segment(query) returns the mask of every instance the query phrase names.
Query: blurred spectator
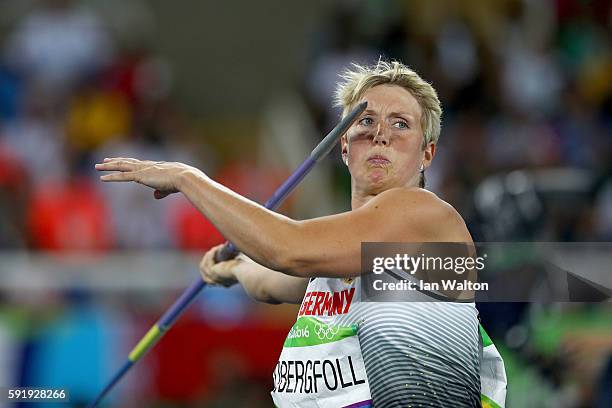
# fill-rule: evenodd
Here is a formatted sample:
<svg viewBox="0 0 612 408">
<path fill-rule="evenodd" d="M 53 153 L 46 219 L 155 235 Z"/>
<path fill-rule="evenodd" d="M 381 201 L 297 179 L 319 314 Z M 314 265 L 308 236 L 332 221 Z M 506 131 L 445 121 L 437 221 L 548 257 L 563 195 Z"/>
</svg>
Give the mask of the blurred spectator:
<svg viewBox="0 0 612 408">
<path fill-rule="evenodd" d="M 10 69 L 4 62 L 0 60 L 0 120 L 9 120 L 15 117 L 18 113 L 24 86 L 23 79 L 18 71 Z"/>
<path fill-rule="evenodd" d="M 66 135 L 71 146 L 78 151 L 90 151 L 112 139 L 124 136 L 129 132 L 132 118 L 130 105 L 124 96 L 117 92 L 109 92 L 93 86 L 86 86 L 75 93 L 70 102 L 67 114 Z"/>
<path fill-rule="evenodd" d="M 4 126 L 0 128 L 0 142 L 15 155 L 24 166 L 27 171 L 30 182 L 37 186 L 50 182 L 61 182 L 67 175 L 67 163 L 64 142 L 65 136 L 60 114 L 57 110 L 55 95 L 52 91 L 41 84 L 32 82 L 28 84 L 18 115 L 6 122 Z"/>
<path fill-rule="evenodd" d="M 338 74 L 347 68 L 352 62 L 365 64 L 377 57 L 376 51 L 368 46 L 366 42 L 361 42 L 362 35 L 358 29 L 358 9 L 351 7 L 349 3 L 341 2 L 333 9 L 329 19 L 321 29 L 322 33 L 315 37 L 319 42 L 314 48 L 317 53 L 313 57 L 312 65 L 308 72 L 307 83 L 307 89 L 310 97 L 318 106 L 320 111 L 326 112 L 325 117 L 324 127 L 333 126 L 341 112 L 333 104 L 333 92 L 339 79 Z"/>
<path fill-rule="evenodd" d="M 94 72 L 108 62 L 112 52 L 111 42 L 102 22 L 97 15 L 83 4 L 74 0 L 42 0 L 19 24 L 9 40 L 6 52 L 9 65 L 22 72 L 31 80 L 42 83 L 61 92 L 76 81 Z"/>
<path fill-rule="evenodd" d="M 18 382 L 17 374 L 19 371 L 19 366 L 22 362 L 18 359 L 19 341 L 19 337 L 11 326 L 10 317 L 4 310 L 0 310 L 0 384 L 8 385 L 17 384 Z"/>
<path fill-rule="evenodd" d="M 10 215 L 0 217 L 0 248 L 25 248 L 27 243 L 25 239 L 26 235 L 25 210 L 29 194 L 27 173 L 22 163 L 7 149 L 0 142 L 0 213 Z"/>
<path fill-rule="evenodd" d="M 68 390 L 71 404 L 79 406 L 91 402 L 123 359 L 126 351 L 123 343 L 127 340 L 125 330 L 126 318 L 90 302 L 88 293 L 66 292 L 60 302 L 56 304 L 55 314 L 42 321 L 38 321 L 31 344 L 24 357 L 26 370 L 22 379 L 23 385 L 62 388 Z M 109 401 L 115 401 L 116 395 L 109 395 Z"/>
<path fill-rule="evenodd" d="M 44 250 L 107 250 L 113 246 L 113 234 L 110 226 L 107 221 L 108 213 L 104 198 L 92 184 L 89 179 L 78 176 L 65 183 L 50 183 L 39 187 L 34 191 L 28 210 L 28 226 L 33 248 Z"/>
</svg>

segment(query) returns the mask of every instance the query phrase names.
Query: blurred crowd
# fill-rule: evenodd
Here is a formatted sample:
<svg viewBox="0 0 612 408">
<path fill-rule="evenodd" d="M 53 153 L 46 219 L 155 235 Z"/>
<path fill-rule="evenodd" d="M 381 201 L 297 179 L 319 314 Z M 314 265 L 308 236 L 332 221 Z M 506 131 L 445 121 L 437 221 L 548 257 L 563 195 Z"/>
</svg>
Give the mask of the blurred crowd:
<svg viewBox="0 0 612 408">
<path fill-rule="evenodd" d="M 536 230 L 523 231 L 523 238 L 572 241 L 606 240 L 612 238 L 612 188 L 610 182 L 612 66 L 610 44 L 610 1 L 562 0 L 541 2 L 509 0 L 501 1 L 447 1 L 444 8 L 427 1 L 397 2 L 340 2 L 321 18 L 304 49 L 304 71 L 301 83 L 291 90 L 307 108 L 303 128 L 311 124 L 322 134 L 338 119 L 331 102 L 338 74 L 353 62 L 372 64 L 381 58 L 402 60 L 422 74 L 438 91 L 444 107 L 443 128 L 435 164 L 427 174 L 428 187 L 456 206 L 472 226 L 477 239 L 508 238 L 509 231 L 482 231 L 492 205 L 489 194 L 474 194 L 487 178 L 520 169 L 538 193 L 584 194 L 581 207 L 569 213 L 561 208 L 545 208 L 557 214 Z M 244 193 L 263 199 L 289 169 L 275 169 L 244 154 L 242 165 L 232 162 L 223 152 L 211 147 L 211 137 L 196 130 L 193 119 L 186 114 L 172 93 L 174 78 L 171 64 L 158 54 L 146 35 L 127 37 L 84 3 L 67 0 L 41 1 L 13 25 L 3 40 L 0 67 L 0 183 L 3 214 L 0 247 L 52 250 L 130 248 L 204 248 L 221 239 L 211 226 L 193 225 L 199 217 L 177 200 L 152 202 L 146 189 L 112 187 L 113 195 L 97 181 L 91 165 L 104 157 L 120 155 L 191 163 Z M 336 159 L 334 190 L 346 190 L 347 174 Z M 551 169 L 566 169 L 566 173 L 545 172 Z M 269 136 L 262 134 L 258 136 L 264 145 Z M 517 215 L 535 218 L 536 212 Z M 503 182 L 502 189 L 514 190 Z M 521 231 L 511 231 L 518 239 Z"/>
<path fill-rule="evenodd" d="M 119 194 L 109 194 L 97 180 L 92 165 L 105 157 L 128 156 L 193 163 L 199 151 L 201 158 L 211 153 L 205 146 L 194 144 L 188 121 L 170 98 L 173 76 L 168 63 L 154 53 L 145 39 L 114 32 L 95 10 L 75 1 L 51 0 L 40 2 L 19 20 L 4 40 L 0 71 L 0 154 L 2 164 L 0 172 L 1 206 L 3 214 L 0 231 L 0 247 L 45 250 L 106 250 L 114 248 L 174 248 L 205 247 L 222 240 L 210 225 L 192 225 L 197 217 L 184 202 L 170 200 L 160 204 L 152 202 L 146 190 L 127 189 Z M 207 156 L 203 163 L 211 164 L 213 159 Z"/>
<path fill-rule="evenodd" d="M 195 165 L 229 187 L 262 203 L 291 170 L 291 165 L 264 160 L 271 145 L 286 152 L 307 149 L 337 121 L 339 110 L 331 105 L 338 74 L 353 62 L 372 64 L 380 58 L 402 60 L 434 85 L 444 106 L 442 132 L 434 164 L 426 173 L 427 187 L 455 206 L 467 221 L 475 240 L 612 241 L 612 0 L 554 0 L 340 1 L 326 7 L 303 47 L 301 80 L 285 91 L 292 103 L 272 98 L 260 118 L 264 125 L 256 141 L 260 155 L 248 150 L 238 159 L 222 149 L 227 144 L 205 133 L 172 91 L 176 81 L 172 63 L 160 55 L 154 44 L 154 17 L 146 2 L 126 2 L 124 20 L 113 21 L 91 2 L 68 0 L 35 1 L 10 24 L 0 42 L 0 249 L 71 251 L 107 251 L 121 249 L 154 249 L 205 250 L 224 238 L 180 196 L 156 201 L 146 187 L 101 184 L 92 165 L 106 157 L 120 156 L 184 162 Z M 514 406 L 600 406 L 611 401 L 612 329 L 609 308 L 575 305 L 565 308 L 486 304 L 480 308 L 485 326 L 498 341 L 507 361 Z M 349 179 L 344 166 L 335 158 L 326 164 L 330 196 L 314 202 L 311 195 L 284 208 L 290 215 L 304 216 L 347 208 Z M 267 114 L 288 112 L 286 127 L 267 126 Z M 231 393 L 220 393 L 218 406 L 232 406 Z M 526 388 L 538 384 L 539 393 L 525 395 Z M 304 129 L 311 129 L 311 139 L 298 140 Z M 222 363 L 238 365 L 229 354 Z M 196 384 L 191 395 L 187 390 L 180 396 L 199 395 Z M 555 335 L 550 334 L 551 321 L 557 322 Z"/>
<path fill-rule="evenodd" d="M 445 1 L 443 8 L 437 1 L 386 2 L 389 7 L 381 7 L 375 2 L 362 2 L 362 8 L 355 8 L 351 1 L 335 10 L 313 47 L 311 68 L 305 82 L 306 92 L 320 121 L 332 122 L 337 112 L 329 109 L 337 73 L 354 61 L 370 63 L 380 57 L 404 61 L 431 82 L 439 93 L 444 112 L 441 138 L 434 163 L 427 175 L 428 187 L 454 205 L 469 222 L 476 240 L 507 239 L 582 241 L 608 240 L 612 237 L 611 220 L 610 182 L 612 143 L 612 66 L 610 1 L 471 1 Z M 493 192 L 482 197 L 478 188 L 490 176 L 511 173 L 515 170 L 525 173 L 523 186 L 528 185 L 537 190 L 539 198 L 545 200 L 548 193 L 584 194 L 581 208 L 551 217 L 539 229 L 482 231 L 482 223 L 486 224 L 490 205 L 500 205 L 493 213 L 499 223 L 506 213 L 503 203 L 490 203 L 487 199 Z M 561 168 L 571 171 L 555 176 L 546 170 Z M 582 183 L 573 182 L 576 174 L 583 175 Z M 563 209 L 548 206 L 547 214 Z M 502 183 L 501 188 L 511 193 L 513 188 Z M 528 218 L 531 213 L 516 214 Z M 552 177 L 534 177 L 548 174 Z"/>
</svg>

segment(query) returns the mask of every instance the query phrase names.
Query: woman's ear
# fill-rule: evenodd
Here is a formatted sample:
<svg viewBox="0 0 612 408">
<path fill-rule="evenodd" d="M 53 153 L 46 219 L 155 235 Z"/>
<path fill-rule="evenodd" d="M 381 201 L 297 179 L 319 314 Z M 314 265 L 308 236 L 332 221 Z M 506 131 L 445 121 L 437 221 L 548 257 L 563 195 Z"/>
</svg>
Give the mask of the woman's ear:
<svg viewBox="0 0 612 408">
<path fill-rule="evenodd" d="M 436 144 L 434 143 L 429 143 L 424 150 L 422 165 L 425 169 L 429 167 L 435 155 L 436 149 Z"/>
<path fill-rule="evenodd" d="M 341 136 L 341 150 L 342 160 L 344 164 L 348 166 L 349 148 L 348 143 L 348 139 L 345 132 L 345 134 Z"/>
</svg>

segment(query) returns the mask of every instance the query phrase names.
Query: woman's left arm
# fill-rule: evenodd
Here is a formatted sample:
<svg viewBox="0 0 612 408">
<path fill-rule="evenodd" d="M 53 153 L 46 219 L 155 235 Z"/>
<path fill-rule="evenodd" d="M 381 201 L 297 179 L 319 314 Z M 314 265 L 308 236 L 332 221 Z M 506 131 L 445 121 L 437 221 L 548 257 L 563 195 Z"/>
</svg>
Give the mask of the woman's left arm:
<svg viewBox="0 0 612 408">
<path fill-rule="evenodd" d="M 280 214 L 273 212 L 258 204 L 243 197 L 211 179 L 198 169 L 181 163 L 145 161 L 131 158 L 109 158 L 94 167 L 99 171 L 111 171 L 115 173 L 101 175 L 101 180 L 107 182 L 136 182 L 155 189 L 154 196 L 159 199 L 176 192 L 182 192 L 190 202 L 220 230 L 226 238 L 233 243 L 255 261 L 271 269 L 280 269 L 280 263 L 287 246 L 294 242 L 297 234 L 297 222 Z"/>
</svg>

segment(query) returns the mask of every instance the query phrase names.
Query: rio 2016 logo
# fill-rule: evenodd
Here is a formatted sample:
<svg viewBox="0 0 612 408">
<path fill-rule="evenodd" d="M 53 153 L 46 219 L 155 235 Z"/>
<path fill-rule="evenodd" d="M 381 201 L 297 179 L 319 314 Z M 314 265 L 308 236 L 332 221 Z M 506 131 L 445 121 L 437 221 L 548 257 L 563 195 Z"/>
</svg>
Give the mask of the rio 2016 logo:
<svg viewBox="0 0 612 408">
<path fill-rule="evenodd" d="M 292 327 L 288 335 L 289 340 L 290 339 L 297 338 L 308 338 L 310 337 L 310 333 L 308 327 L 309 326 L 306 326 L 302 328 L 294 326 L 295 327 Z"/>
<path fill-rule="evenodd" d="M 334 338 L 338 333 L 340 328 L 337 325 L 336 327 L 324 324 L 319 323 L 315 323 L 314 330 L 315 333 L 321 341 L 325 339 L 330 340 Z"/>
</svg>

